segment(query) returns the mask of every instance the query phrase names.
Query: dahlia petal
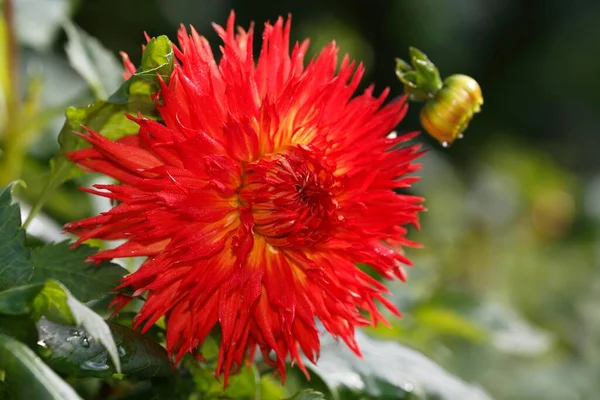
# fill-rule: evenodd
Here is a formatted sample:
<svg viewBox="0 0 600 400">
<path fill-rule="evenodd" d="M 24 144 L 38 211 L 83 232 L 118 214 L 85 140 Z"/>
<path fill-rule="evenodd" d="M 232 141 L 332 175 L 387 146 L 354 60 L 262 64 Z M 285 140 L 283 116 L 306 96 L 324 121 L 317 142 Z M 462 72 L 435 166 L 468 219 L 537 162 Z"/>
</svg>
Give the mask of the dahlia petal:
<svg viewBox="0 0 600 400">
<path fill-rule="evenodd" d="M 125 80 L 127 80 L 135 73 L 137 69 L 133 63 L 131 61 L 128 54 L 124 52 L 119 52 L 119 53 L 122 59 L 124 67 L 125 67 L 126 71 L 123 72 L 123 76 Z"/>
<path fill-rule="evenodd" d="M 169 241 L 168 239 L 167 239 L 156 242 L 153 241 L 149 243 L 138 242 L 131 240 L 122 245 L 110 250 L 105 250 L 102 254 L 102 259 L 108 259 L 128 257 L 132 257 L 153 256 L 161 252 L 165 248 Z"/>
<path fill-rule="evenodd" d="M 220 328 L 221 340 L 216 372 L 227 383 L 230 375 L 252 360 L 257 349 L 284 381 L 288 360 L 309 377 L 302 355 L 315 364 L 321 347 L 316 319 L 360 357 L 354 334 L 356 327 L 387 323 L 385 310 L 400 317 L 394 305 L 385 296 L 389 289 L 356 266 L 361 263 L 383 278 L 406 280 L 404 267 L 412 265 L 401 248 L 419 245 L 406 238 L 408 224 L 418 227 L 418 214 L 424 210 L 421 197 L 395 193 L 396 189 L 408 187 L 418 179 L 413 173 L 421 167 L 413 162 L 424 153 L 418 145 L 405 145 L 418 134 L 389 135 L 408 111 L 405 95 L 385 105 L 389 88 L 376 95 L 372 85 L 356 96 L 365 68 L 345 54 L 338 63 L 339 48 L 333 41 L 304 66 L 308 40 L 290 46 L 291 17 L 265 24 L 258 59 L 253 59 L 253 24 L 246 30 L 235 27 L 235 16 L 232 11 L 225 26 L 213 25 L 223 43 L 218 62 L 207 40 L 192 28 L 180 27 L 174 51 L 177 61 L 169 83 L 159 78 L 159 92 L 153 97 L 163 121 L 127 116 L 140 127 L 137 133 L 113 142 L 88 129 L 84 137 L 92 146 L 69 154 L 70 159 L 86 169 L 106 174 L 120 182 L 82 190 L 119 202 L 107 213 L 65 225 L 65 230 L 79 236 L 76 245 L 93 238 L 107 240 L 126 239 L 124 244 L 89 257 L 96 262 L 115 257 L 148 256 L 147 260 L 117 288 L 132 288 L 134 297 L 145 295 L 146 301 L 133 322 L 144 331 L 165 315 L 167 352 L 176 364 L 188 352 L 201 359 L 198 349 L 214 328 Z M 129 301 L 130 297 L 119 297 L 112 301 L 117 310 Z M 122 55 L 128 74 L 136 72 L 126 55 Z"/>
<path fill-rule="evenodd" d="M 113 297 L 107 308 L 108 309 L 113 309 L 113 311 L 111 315 L 111 317 L 113 317 L 119 313 L 123 308 L 133 300 L 133 297 L 125 294 L 119 293 Z"/>
<path fill-rule="evenodd" d="M 138 172 L 158 166 L 162 164 L 158 158 L 153 154 L 143 149 L 139 146 L 129 145 L 127 143 L 130 139 L 123 139 L 117 142 L 111 141 L 88 128 L 83 127 L 89 134 L 89 136 L 80 135 L 93 145 L 95 149 L 108 159 L 125 168 Z"/>
</svg>

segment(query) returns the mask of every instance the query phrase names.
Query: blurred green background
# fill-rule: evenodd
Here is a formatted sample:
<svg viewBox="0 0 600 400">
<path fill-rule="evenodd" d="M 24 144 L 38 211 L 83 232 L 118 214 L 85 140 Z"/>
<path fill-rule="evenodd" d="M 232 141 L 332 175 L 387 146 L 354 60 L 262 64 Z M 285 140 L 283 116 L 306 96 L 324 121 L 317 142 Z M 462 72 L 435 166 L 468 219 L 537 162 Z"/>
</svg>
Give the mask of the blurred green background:
<svg viewBox="0 0 600 400">
<path fill-rule="evenodd" d="M 354 58 L 364 61 L 367 69 L 363 87 L 374 81 L 378 91 L 389 85 L 395 95 L 403 90 L 394 73 L 394 57 L 406 57 L 408 46 L 415 46 L 426 52 L 444 76 L 459 72 L 473 76 L 481 85 L 485 100 L 482 112 L 476 116 L 462 139 L 446 150 L 424 133 L 418 138 L 429 151 L 422 159 L 422 179 L 412 191 L 427 198 L 428 212 L 422 216 L 422 229 L 411 236 L 425 245 L 425 249 L 407 250 L 415 265 L 406 284 L 390 283 L 394 302 L 400 306 L 405 318 L 392 320 L 392 329 L 379 328 L 369 333 L 417 348 L 463 379 L 481 384 L 496 399 L 528 399 L 571 400 L 600 398 L 600 236 L 600 165 L 598 161 L 600 114 L 600 51 L 600 2 L 593 0 L 374 0 L 368 1 L 96 0 L 22 0 L 18 23 L 24 81 L 43 77 L 43 107 L 50 109 L 89 102 L 91 93 L 84 82 L 69 66 L 64 51 L 65 36 L 59 25 L 68 16 L 113 52 L 127 51 L 136 64 L 140 57 L 144 31 L 173 38 L 180 23 L 192 24 L 216 46 L 218 42 L 210 22 L 224 23 L 231 9 L 237 12 L 237 23 L 243 26 L 255 21 L 260 32 L 262 23 L 292 12 L 294 39 L 311 38 L 313 53 L 333 39 Z M 29 183 L 29 201 L 36 199 L 35 188 L 43 183 L 48 159 L 58 150 L 55 139 L 63 120 L 55 118 L 31 138 L 21 176 Z M 56 194 L 44 210 L 55 226 L 97 211 L 99 206 L 69 183 Z M 399 129 L 404 132 L 419 129 L 418 105 L 414 105 Z"/>
</svg>

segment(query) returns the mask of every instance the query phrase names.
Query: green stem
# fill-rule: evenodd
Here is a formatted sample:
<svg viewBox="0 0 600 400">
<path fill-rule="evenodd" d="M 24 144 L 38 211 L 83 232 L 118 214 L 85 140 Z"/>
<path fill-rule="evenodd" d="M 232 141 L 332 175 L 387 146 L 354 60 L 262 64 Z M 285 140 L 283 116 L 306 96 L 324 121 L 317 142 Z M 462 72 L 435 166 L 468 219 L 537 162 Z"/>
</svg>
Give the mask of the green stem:
<svg viewBox="0 0 600 400">
<path fill-rule="evenodd" d="M 6 37 L 6 54 L 2 55 L 6 58 L 9 72 L 8 76 L 9 82 L 7 82 L 4 89 L 7 101 L 7 122 L 4 142 L 3 155 L 0 165 L 0 185 L 4 185 L 20 177 L 20 175 L 25 144 L 24 139 L 21 134 L 20 123 L 20 103 L 19 94 L 20 90 L 19 63 L 19 50 L 16 41 L 14 25 L 14 12 L 12 0 L 4 0 L 2 6 L 3 15 L 5 23 Z"/>
<path fill-rule="evenodd" d="M 263 397 L 261 397 L 260 377 L 260 373 L 256 366 L 253 363 L 251 368 L 254 375 L 255 391 L 255 400 L 259 400 Z"/>
<path fill-rule="evenodd" d="M 3 0 L 2 9 L 6 27 L 6 58 L 8 65 L 10 81 L 7 85 L 6 89 L 7 91 L 6 95 L 7 99 L 8 115 L 10 117 L 19 105 L 18 96 L 20 86 L 19 65 L 19 61 L 20 57 L 19 52 L 19 48 L 16 39 L 14 21 L 14 13 L 13 0 Z"/>
<path fill-rule="evenodd" d="M 43 188 L 40 196 L 35 204 L 32 208 L 28 216 L 23 225 L 23 229 L 26 229 L 34 218 L 39 212 L 55 190 L 67 179 L 71 170 L 71 163 L 66 157 L 62 156 L 57 158 L 56 162 L 51 170 L 49 178 Z"/>
</svg>

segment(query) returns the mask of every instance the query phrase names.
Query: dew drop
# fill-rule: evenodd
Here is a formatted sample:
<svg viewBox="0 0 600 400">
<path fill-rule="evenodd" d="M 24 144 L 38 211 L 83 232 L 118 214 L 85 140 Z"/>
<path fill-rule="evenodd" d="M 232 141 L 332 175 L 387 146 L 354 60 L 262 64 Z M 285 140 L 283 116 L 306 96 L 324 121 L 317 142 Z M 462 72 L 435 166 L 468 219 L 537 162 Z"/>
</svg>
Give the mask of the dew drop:
<svg viewBox="0 0 600 400">
<path fill-rule="evenodd" d="M 81 340 L 80 345 L 85 348 L 89 348 L 90 346 L 90 341 L 88 337 L 84 335 Z"/>
<path fill-rule="evenodd" d="M 108 356 L 106 352 L 104 352 L 95 357 L 89 360 L 87 360 L 80 364 L 80 369 L 86 371 L 84 370 L 91 371 L 103 371 L 111 369 L 108 363 Z"/>
<path fill-rule="evenodd" d="M 398 135 L 397 131 L 394 131 L 390 132 L 387 136 L 388 139 L 395 139 L 399 136 Z"/>
<path fill-rule="evenodd" d="M 459 134 L 457 138 L 459 139 L 463 139 L 464 135 L 462 134 L 463 133 Z"/>
<path fill-rule="evenodd" d="M 102 360 L 95 361 L 93 360 L 90 360 L 83 362 L 80 367 L 82 370 L 93 371 L 102 371 L 107 370 L 110 368 L 106 362 Z"/>
<path fill-rule="evenodd" d="M 39 340 L 37 343 L 38 347 L 37 348 L 38 354 L 44 358 L 49 358 L 52 354 L 52 349 L 48 347 L 46 343 L 42 340 Z"/>
<path fill-rule="evenodd" d="M 73 329 L 69 331 L 70 336 L 66 338 L 66 341 L 69 343 L 77 344 L 78 343 L 81 341 L 82 331 L 75 329 Z"/>
<path fill-rule="evenodd" d="M 441 143 L 444 148 L 448 148 L 449 146 L 449 142 L 445 141 L 444 141 Z"/>
</svg>

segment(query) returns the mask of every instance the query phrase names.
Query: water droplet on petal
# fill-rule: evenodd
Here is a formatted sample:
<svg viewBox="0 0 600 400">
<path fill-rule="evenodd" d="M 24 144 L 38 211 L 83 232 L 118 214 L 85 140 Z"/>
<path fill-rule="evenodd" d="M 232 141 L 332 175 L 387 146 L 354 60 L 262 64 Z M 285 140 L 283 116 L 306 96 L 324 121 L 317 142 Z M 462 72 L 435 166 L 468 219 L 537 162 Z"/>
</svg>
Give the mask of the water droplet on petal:
<svg viewBox="0 0 600 400">
<path fill-rule="evenodd" d="M 449 142 L 445 141 L 444 141 L 441 143 L 443 147 L 448 148 L 449 146 Z"/>
<path fill-rule="evenodd" d="M 463 133 L 459 134 L 457 138 L 459 139 L 463 139 L 464 135 L 462 134 Z"/>
</svg>

